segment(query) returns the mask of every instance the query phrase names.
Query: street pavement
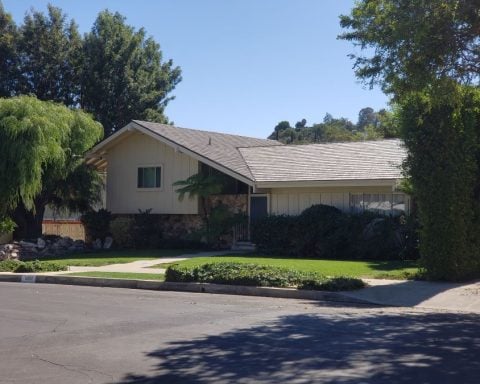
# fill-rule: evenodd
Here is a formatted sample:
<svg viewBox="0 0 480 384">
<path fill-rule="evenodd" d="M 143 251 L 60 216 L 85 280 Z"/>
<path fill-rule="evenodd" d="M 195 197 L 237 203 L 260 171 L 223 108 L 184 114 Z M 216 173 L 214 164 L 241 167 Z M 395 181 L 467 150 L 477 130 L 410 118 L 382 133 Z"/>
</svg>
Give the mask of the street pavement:
<svg viewBox="0 0 480 384">
<path fill-rule="evenodd" d="M 354 306 L 300 300 L 136 290 L 39 284 L 0 283 L 0 383 L 70 383 L 110 383 L 114 384 L 153 383 L 452 383 L 478 383 L 480 371 L 480 316 L 475 314 L 420 309 Z"/>
</svg>

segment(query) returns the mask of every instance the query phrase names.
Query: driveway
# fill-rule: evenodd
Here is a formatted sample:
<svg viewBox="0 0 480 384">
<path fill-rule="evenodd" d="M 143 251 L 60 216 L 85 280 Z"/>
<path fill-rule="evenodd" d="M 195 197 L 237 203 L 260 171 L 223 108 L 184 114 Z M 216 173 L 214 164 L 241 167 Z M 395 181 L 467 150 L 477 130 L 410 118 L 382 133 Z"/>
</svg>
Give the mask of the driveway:
<svg viewBox="0 0 480 384">
<path fill-rule="evenodd" d="M 131 290 L 107 288 L 9 283 L 0 283 L 0 383 L 115 383 L 119 384 L 142 383 L 438 383 L 477 383 L 480 372 L 480 319 L 478 315 L 399 308 L 342 307 L 307 301 L 254 297 Z"/>
</svg>

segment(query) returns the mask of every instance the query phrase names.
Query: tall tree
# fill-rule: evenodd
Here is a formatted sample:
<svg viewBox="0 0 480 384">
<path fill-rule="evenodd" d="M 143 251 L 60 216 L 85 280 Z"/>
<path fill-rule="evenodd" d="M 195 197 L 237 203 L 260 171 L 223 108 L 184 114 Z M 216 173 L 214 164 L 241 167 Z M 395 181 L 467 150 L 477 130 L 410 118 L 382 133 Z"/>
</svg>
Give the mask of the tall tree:
<svg viewBox="0 0 480 384">
<path fill-rule="evenodd" d="M 125 18 L 118 13 L 114 14 L 104 10 L 98 16 L 90 33 L 86 34 L 84 47 L 85 63 L 82 85 L 81 105 L 95 116 L 104 126 L 107 136 L 133 119 L 145 119 L 167 124 L 168 120 L 164 113 L 164 108 L 173 97 L 168 95 L 181 79 L 181 72 L 179 67 L 174 67 L 172 60 L 163 62 L 160 47 L 152 38 L 147 38 L 144 29 L 137 30 L 125 23 Z"/>
<path fill-rule="evenodd" d="M 102 137 L 102 126 L 81 110 L 73 110 L 57 103 L 41 101 L 31 96 L 22 96 L 8 99 L 0 99 L 0 171 L 0 217 L 4 217 L 12 214 L 18 225 L 21 237 L 36 237 L 41 235 L 41 226 L 45 205 L 50 204 L 62 207 L 87 209 L 90 204 L 98 202 L 100 185 L 97 173 L 84 165 L 82 155 Z"/>
<path fill-rule="evenodd" d="M 341 25 L 347 31 L 338 37 L 352 42 L 366 52 L 366 55 L 350 55 L 355 61 L 355 72 L 358 77 L 371 85 L 378 84 L 387 92 L 397 97 L 404 93 L 422 89 L 439 79 L 446 77 L 453 78 L 462 83 L 478 83 L 480 79 L 480 41 L 478 37 L 480 28 L 480 0 L 362 0 L 357 2 L 349 15 L 341 15 L 340 20 Z"/>
<path fill-rule="evenodd" d="M 18 57 L 16 49 L 16 45 L 18 38 L 18 30 L 10 14 L 6 13 L 1 2 L 0 3 L 0 97 L 8 97 L 15 93 L 16 87 L 17 86 L 16 81 L 18 77 Z"/>
<path fill-rule="evenodd" d="M 33 11 L 25 16 L 23 25 L 19 28 L 18 47 L 19 64 L 21 73 L 15 94 L 33 94 L 42 100 L 50 100 L 63 103 L 68 106 L 77 106 L 79 101 L 80 79 L 82 64 L 82 40 L 74 21 L 68 21 L 66 16 L 60 8 L 48 4 L 48 14 L 46 15 L 41 12 Z"/>
<path fill-rule="evenodd" d="M 433 1 L 393 0 L 361 0 L 356 3 L 350 15 L 341 16 L 341 25 L 349 30 L 339 37 L 354 42 L 369 54 L 354 57 L 357 76 L 372 85 L 378 83 L 388 93 L 392 95 L 400 107 L 399 112 L 401 132 L 408 152 L 406 171 L 411 178 L 411 188 L 418 209 L 421 227 L 420 234 L 421 260 L 431 278 L 458 280 L 480 275 L 480 244 L 477 239 L 480 210 L 478 206 L 480 186 L 480 142 L 478 137 L 480 116 L 480 98 L 477 90 L 470 85 L 478 86 L 480 78 L 480 0 L 437 0 Z"/>
</svg>

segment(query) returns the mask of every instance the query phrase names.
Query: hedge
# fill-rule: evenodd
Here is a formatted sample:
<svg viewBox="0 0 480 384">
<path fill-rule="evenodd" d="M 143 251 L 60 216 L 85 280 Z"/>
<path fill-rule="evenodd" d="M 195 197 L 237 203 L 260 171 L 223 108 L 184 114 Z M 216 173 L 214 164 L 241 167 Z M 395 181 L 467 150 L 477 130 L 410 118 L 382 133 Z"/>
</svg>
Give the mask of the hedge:
<svg viewBox="0 0 480 384">
<path fill-rule="evenodd" d="M 359 214 L 346 214 L 333 207 L 322 205 L 314 205 L 303 212 L 298 216 L 272 215 L 258 220 L 252 225 L 252 240 L 256 245 L 259 252 L 264 254 L 289 256 L 305 258 L 394 260 L 418 259 L 418 242 L 416 234 L 416 221 L 414 217 L 395 218 L 367 212 Z"/>
<path fill-rule="evenodd" d="M 305 289 L 331 291 L 350 290 L 362 288 L 366 285 L 359 279 L 348 277 L 337 277 L 331 278 L 316 273 L 299 271 L 283 268 L 264 265 L 229 262 L 216 262 L 203 264 L 199 266 L 184 266 L 180 264 L 175 264 L 168 267 L 165 276 L 165 281 L 170 282 L 195 282 L 238 285 L 253 286 L 278 287 L 296 287 L 299 289 Z"/>
<path fill-rule="evenodd" d="M 62 271 L 67 270 L 67 266 L 62 265 L 57 263 L 45 261 L 38 261 L 38 260 L 26 262 L 13 260 L 5 260 L 0 262 L 0 271 L 3 272 L 28 273 L 37 272 L 47 272 Z"/>
</svg>

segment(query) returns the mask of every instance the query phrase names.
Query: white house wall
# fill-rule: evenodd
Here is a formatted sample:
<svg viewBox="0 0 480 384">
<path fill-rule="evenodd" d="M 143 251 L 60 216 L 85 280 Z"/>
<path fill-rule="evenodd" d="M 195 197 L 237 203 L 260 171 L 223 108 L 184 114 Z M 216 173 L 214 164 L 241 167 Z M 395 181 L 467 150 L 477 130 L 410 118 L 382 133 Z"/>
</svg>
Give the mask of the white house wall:
<svg viewBox="0 0 480 384">
<path fill-rule="evenodd" d="M 316 204 L 323 204 L 333 206 L 343 211 L 349 211 L 350 207 L 350 193 L 357 193 L 387 194 L 392 193 L 392 187 L 344 187 L 340 188 L 298 188 L 270 189 L 270 213 L 275 214 L 298 215 L 305 209 Z"/>
<path fill-rule="evenodd" d="M 135 133 L 108 150 L 106 157 L 108 162 L 107 169 L 107 209 L 116 214 L 123 214 L 138 213 L 138 210 L 152 209 L 152 213 L 163 214 L 198 214 L 198 202 L 196 198 L 190 199 L 186 196 L 183 201 L 178 201 L 178 195 L 172 185 L 175 181 L 183 180 L 198 172 L 198 161 L 182 153 L 176 151 L 171 147 L 140 133 Z M 137 168 L 146 166 L 162 166 L 162 172 L 161 189 L 137 189 Z"/>
</svg>

